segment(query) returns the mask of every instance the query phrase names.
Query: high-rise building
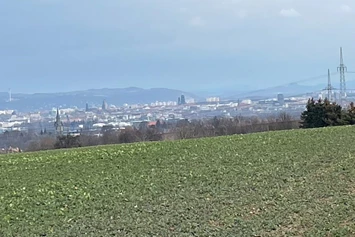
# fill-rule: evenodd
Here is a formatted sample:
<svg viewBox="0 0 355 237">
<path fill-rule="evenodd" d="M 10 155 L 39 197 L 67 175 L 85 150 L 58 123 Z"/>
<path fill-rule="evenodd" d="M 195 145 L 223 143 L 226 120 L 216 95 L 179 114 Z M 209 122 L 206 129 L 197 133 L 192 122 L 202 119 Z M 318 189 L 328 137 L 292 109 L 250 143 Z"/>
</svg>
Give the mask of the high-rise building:
<svg viewBox="0 0 355 237">
<path fill-rule="evenodd" d="M 181 104 L 186 104 L 185 96 L 183 95 L 181 95 Z"/>
<path fill-rule="evenodd" d="M 87 113 L 89 110 L 89 106 L 87 102 L 86 104 L 86 109 L 85 109 Z"/>
<path fill-rule="evenodd" d="M 102 110 L 107 110 L 108 109 L 108 105 L 105 99 L 104 101 L 103 99 Z"/>
<path fill-rule="evenodd" d="M 285 104 L 284 95 L 282 94 L 278 94 L 277 96 L 277 100 L 280 105 L 284 105 Z"/>
<path fill-rule="evenodd" d="M 186 104 L 186 100 L 184 95 L 180 95 L 182 96 L 178 97 L 178 105 L 182 105 Z"/>
</svg>

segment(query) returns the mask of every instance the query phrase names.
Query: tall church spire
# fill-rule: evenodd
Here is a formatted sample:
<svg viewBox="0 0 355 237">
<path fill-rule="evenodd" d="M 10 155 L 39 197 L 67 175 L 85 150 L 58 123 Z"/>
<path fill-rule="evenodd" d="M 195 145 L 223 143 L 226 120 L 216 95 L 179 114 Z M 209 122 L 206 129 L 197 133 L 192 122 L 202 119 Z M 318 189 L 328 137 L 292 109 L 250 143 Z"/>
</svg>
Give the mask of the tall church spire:
<svg viewBox="0 0 355 237">
<path fill-rule="evenodd" d="M 56 121 L 60 121 L 60 117 L 59 108 L 57 108 L 56 119 Z"/>
<path fill-rule="evenodd" d="M 64 127 L 63 123 L 62 122 L 60 117 L 59 108 L 57 108 L 56 120 L 55 121 L 54 126 L 57 134 L 61 135 L 63 133 Z"/>
</svg>

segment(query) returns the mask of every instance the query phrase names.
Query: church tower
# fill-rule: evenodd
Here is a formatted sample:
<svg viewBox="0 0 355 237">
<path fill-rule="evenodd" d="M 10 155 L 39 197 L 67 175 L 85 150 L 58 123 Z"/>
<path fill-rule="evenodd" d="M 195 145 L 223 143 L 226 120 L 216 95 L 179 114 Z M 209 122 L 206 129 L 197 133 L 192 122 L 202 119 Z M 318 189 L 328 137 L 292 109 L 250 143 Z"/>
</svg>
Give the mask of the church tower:
<svg viewBox="0 0 355 237">
<path fill-rule="evenodd" d="M 56 119 L 54 124 L 56 133 L 58 135 L 62 135 L 62 134 L 64 130 L 64 126 L 61 120 L 60 115 L 58 107 L 57 110 Z"/>
</svg>

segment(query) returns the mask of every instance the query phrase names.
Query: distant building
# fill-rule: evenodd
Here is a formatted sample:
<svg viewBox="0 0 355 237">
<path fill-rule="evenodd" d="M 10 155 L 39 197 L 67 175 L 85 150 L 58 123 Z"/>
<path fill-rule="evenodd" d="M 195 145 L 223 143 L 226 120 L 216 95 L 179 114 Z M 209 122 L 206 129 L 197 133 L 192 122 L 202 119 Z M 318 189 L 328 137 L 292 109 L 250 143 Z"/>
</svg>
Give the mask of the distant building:
<svg viewBox="0 0 355 237">
<path fill-rule="evenodd" d="M 106 111 L 108 109 L 108 105 L 105 99 L 104 101 L 103 99 L 102 110 Z"/>
<path fill-rule="evenodd" d="M 190 98 L 186 100 L 185 103 L 190 104 L 194 104 L 195 103 L 195 99 L 191 98 Z"/>
<path fill-rule="evenodd" d="M 184 95 L 181 95 L 178 99 L 178 105 L 182 105 L 186 104 L 186 100 Z"/>
<path fill-rule="evenodd" d="M 89 112 L 89 107 L 88 103 L 86 103 L 86 107 L 85 111 L 88 112 Z"/>
<path fill-rule="evenodd" d="M 186 100 L 184 95 L 181 95 L 181 104 L 186 104 Z"/>
<path fill-rule="evenodd" d="M 14 111 L 15 110 L 0 110 L 0 115 L 11 115 Z"/>
<path fill-rule="evenodd" d="M 277 97 L 277 101 L 282 107 L 285 103 L 284 95 L 282 94 L 278 94 Z"/>
<path fill-rule="evenodd" d="M 242 105 L 251 105 L 252 103 L 253 102 L 249 99 L 244 99 L 246 100 L 243 100 L 239 103 Z"/>
<path fill-rule="evenodd" d="M 64 130 L 64 126 L 61 120 L 60 116 L 59 109 L 57 109 L 56 119 L 54 125 L 56 134 L 58 135 L 62 135 Z"/>
<path fill-rule="evenodd" d="M 219 102 L 220 100 L 220 98 L 218 97 L 208 97 L 210 98 L 206 98 L 206 102 Z"/>
</svg>

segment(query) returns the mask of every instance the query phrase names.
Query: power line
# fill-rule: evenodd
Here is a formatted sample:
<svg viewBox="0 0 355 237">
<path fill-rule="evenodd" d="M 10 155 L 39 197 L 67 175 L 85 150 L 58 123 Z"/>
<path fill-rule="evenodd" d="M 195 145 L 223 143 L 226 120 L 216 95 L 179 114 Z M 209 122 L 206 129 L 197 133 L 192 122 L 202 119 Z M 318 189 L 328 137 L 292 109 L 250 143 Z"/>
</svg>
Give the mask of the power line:
<svg viewBox="0 0 355 237">
<path fill-rule="evenodd" d="M 283 84 L 286 85 L 297 83 L 310 81 L 313 80 L 315 80 L 325 78 L 329 77 L 328 76 L 328 74 L 323 74 L 325 75 L 320 75 L 315 77 L 311 77 L 306 79 L 301 80 L 292 82 L 291 83 Z M 338 73 L 339 72 L 334 72 L 329 75 L 337 75 Z"/>
<path fill-rule="evenodd" d="M 286 86 L 298 83 L 307 82 L 316 80 L 326 78 L 328 77 L 328 74 L 324 74 L 322 75 L 311 77 L 304 79 L 287 83 L 283 84 L 282 84 L 275 86 L 270 87 L 257 90 L 246 92 L 238 95 L 238 96 L 242 96 L 251 94 L 261 92 L 267 90 L 275 89 L 275 88 L 279 87 Z M 337 73 L 339 72 L 334 72 L 330 74 L 331 76 L 339 74 Z"/>
<path fill-rule="evenodd" d="M 243 96 L 252 94 L 265 91 L 266 90 L 276 89 L 276 88 L 284 86 L 288 86 L 294 84 L 313 81 L 320 79 L 322 79 L 328 77 L 328 84 L 327 86 L 328 94 L 329 97 L 333 90 L 338 91 L 340 91 L 341 100 L 346 98 L 346 90 L 347 92 L 345 76 L 347 73 L 351 74 L 355 74 L 355 71 L 347 71 L 347 67 L 344 63 L 343 52 L 342 47 L 340 47 L 340 64 L 337 69 L 337 72 L 331 73 L 328 70 L 328 74 L 325 74 L 317 76 L 307 78 L 300 80 L 274 86 L 247 92 L 237 95 L 239 96 Z M 333 87 L 330 83 L 330 77 L 336 75 L 340 75 L 340 89 L 337 89 Z M 347 89 L 350 90 L 354 90 L 352 89 Z"/>
</svg>

